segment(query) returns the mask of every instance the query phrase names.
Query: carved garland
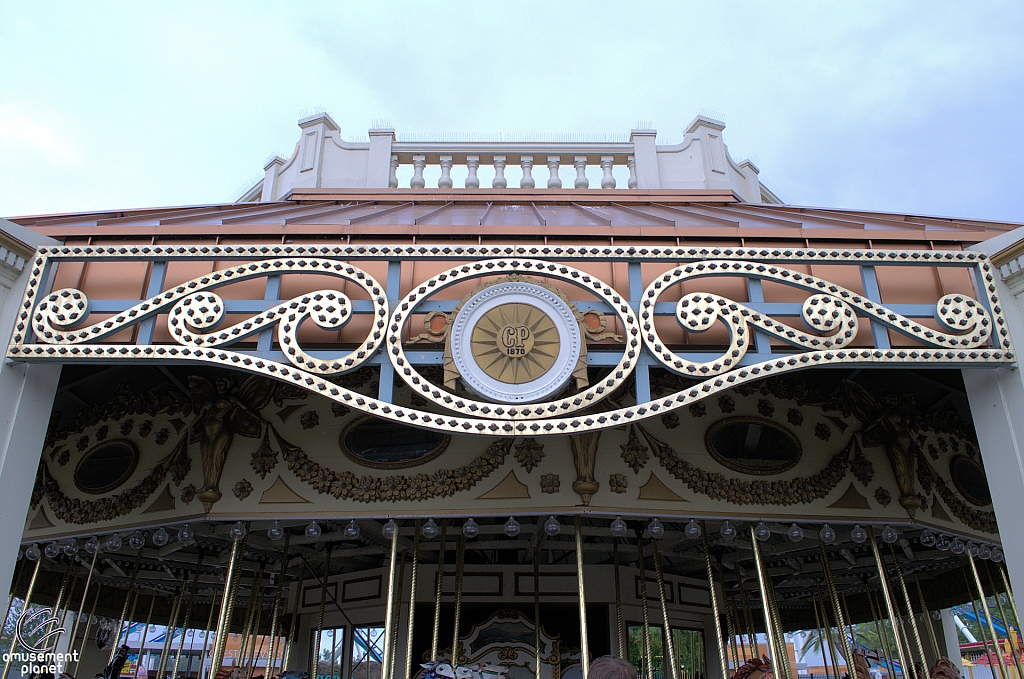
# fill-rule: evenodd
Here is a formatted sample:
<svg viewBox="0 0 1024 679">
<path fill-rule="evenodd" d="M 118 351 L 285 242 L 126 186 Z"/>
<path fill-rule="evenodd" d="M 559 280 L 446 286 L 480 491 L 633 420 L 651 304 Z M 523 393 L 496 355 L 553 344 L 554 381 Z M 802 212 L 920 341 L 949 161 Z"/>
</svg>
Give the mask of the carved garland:
<svg viewBox="0 0 1024 679">
<path fill-rule="evenodd" d="M 933 484 L 937 493 L 956 518 L 972 529 L 991 534 L 996 534 L 998 530 L 995 513 L 983 511 L 970 506 L 959 498 L 951 489 L 943 477 L 932 467 L 923 454 L 918 453 L 918 480 L 926 492 L 930 492 Z"/>
<path fill-rule="evenodd" d="M 712 499 L 725 500 L 740 505 L 754 504 L 783 506 L 806 503 L 825 497 L 844 478 L 849 467 L 849 457 L 855 446 L 853 438 L 844 449 L 832 457 L 828 465 L 812 476 L 783 480 L 760 480 L 748 481 L 737 478 L 729 478 L 720 473 L 703 470 L 680 458 L 679 454 L 669 445 L 653 436 L 641 426 L 637 426 L 664 468 L 676 478 L 685 483 L 690 490 L 707 496 Z"/>
</svg>

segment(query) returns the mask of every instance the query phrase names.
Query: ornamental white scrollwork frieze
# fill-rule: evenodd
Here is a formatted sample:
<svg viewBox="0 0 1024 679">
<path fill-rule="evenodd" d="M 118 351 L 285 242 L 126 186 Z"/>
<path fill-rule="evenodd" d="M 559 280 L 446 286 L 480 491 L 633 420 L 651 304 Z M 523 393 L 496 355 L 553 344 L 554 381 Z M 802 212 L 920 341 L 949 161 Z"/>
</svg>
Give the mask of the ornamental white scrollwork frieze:
<svg viewBox="0 0 1024 679">
<path fill-rule="evenodd" d="M 492 436 L 570 434 L 622 425 L 674 410 L 767 375 L 835 365 L 897 365 L 1000 366 L 1015 360 L 987 260 L 976 253 L 940 251 L 843 251 L 754 249 L 420 246 L 343 246 L 43 248 L 35 259 L 8 357 L 14 361 L 97 362 L 168 362 L 212 364 L 281 380 L 370 415 L 445 432 Z M 575 286 L 616 318 L 625 342 L 606 376 L 573 393 L 534 403 L 495 403 L 433 383 L 418 369 L 411 353 L 409 320 L 453 285 L 503 276 L 523 276 Z M 250 259 L 171 287 L 91 324 L 90 302 L 78 289 L 46 290 L 53 266 L 62 261 L 132 260 L 154 261 Z M 981 290 L 977 298 L 961 294 L 945 295 L 934 301 L 934 327 L 855 291 L 785 266 L 813 263 L 874 267 L 892 264 L 967 267 Z M 216 290 L 232 283 L 289 274 L 315 274 L 354 286 L 370 300 L 356 304 L 341 290 L 328 287 L 287 300 L 272 300 L 268 309 L 224 326 L 229 306 Z M 750 302 L 736 301 L 711 292 L 688 292 L 667 306 L 658 299 L 685 283 L 690 290 L 702 280 L 723 277 L 773 282 L 806 293 L 797 316 L 772 317 Z M 427 406 L 407 407 L 345 388 L 333 380 L 372 361 L 384 362 Z M 386 286 L 351 262 L 362 260 L 390 261 L 443 260 L 450 268 L 418 284 L 403 297 L 386 295 Z M 626 406 L 610 405 L 606 398 L 651 366 L 666 369 L 694 381 L 675 393 Z M 328 356 L 302 348 L 298 329 L 306 320 L 325 330 L 339 330 L 357 315 L 372 318 L 367 335 L 356 348 Z M 632 265 L 671 261 L 674 266 L 640 289 L 634 276 L 627 294 L 567 261 L 626 261 Z M 681 331 L 699 333 L 724 323 L 730 339 L 724 351 L 696 354 L 667 343 L 655 323 L 655 314 L 666 316 L 669 305 Z M 171 342 L 113 343 L 110 338 L 166 315 Z M 865 323 L 911 339 L 907 347 L 862 346 Z M 272 357 L 235 346 L 238 342 L 275 331 L 280 352 Z M 755 352 L 756 335 L 775 340 L 769 354 Z"/>
</svg>

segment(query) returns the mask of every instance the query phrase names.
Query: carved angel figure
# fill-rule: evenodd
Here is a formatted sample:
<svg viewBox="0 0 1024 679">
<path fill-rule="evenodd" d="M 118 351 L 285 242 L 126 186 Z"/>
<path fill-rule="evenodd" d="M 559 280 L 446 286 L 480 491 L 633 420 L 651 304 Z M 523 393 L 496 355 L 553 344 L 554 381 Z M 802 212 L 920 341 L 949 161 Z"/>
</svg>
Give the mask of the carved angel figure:
<svg viewBox="0 0 1024 679">
<path fill-rule="evenodd" d="M 900 503 L 912 517 L 915 510 L 922 506 L 922 499 L 916 492 L 915 484 L 918 448 L 915 438 L 915 421 L 912 413 L 913 399 L 911 395 L 900 396 L 884 395 L 880 402 L 859 384 L 844 380 L 841 386 L 852 412 L 864 425 L 861 434 L 863 445 L 867 447 L 884 446 L 895 475 L 900 492 Z"/>
<path fill-rule="evenodd" d="M 215 386 L 203 377 L 193 375 L 188 377 L 193 411 L 196 415 L 191 426 L 189 442 L 200 444 L 203 469 L 204 485 L 196 494 L 208 512 L 222 496 L 219 486 L 228 451 L 236 434 L 250 438 L 258 438 L 263 420 L 259 412 L 269 402 L 277 385 L 268 379 L 257 376 L 248 377 L 236 391 L 230 376 L 218 378 Z"/>
</svg>

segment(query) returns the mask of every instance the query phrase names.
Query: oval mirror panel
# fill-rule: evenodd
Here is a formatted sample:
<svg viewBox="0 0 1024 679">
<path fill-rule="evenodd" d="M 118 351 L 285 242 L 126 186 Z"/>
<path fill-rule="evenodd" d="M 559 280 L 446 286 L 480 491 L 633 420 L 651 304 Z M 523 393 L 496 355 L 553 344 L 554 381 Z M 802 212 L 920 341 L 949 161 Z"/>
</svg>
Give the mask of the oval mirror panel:
<svg viewBox="0 0 1024 679">
<path fill-rule="evenodd" d="M 74 474 L 75 485 L 82 491 L 92 494 L 102 494 L 115 489 L 125 483 L 135 470 L 139 456 L 137 447 L 129 440 L 120 439 L 105 442 L 96 446 L 85 454 L 76 467 Z"/>
<path fill-rule="evenodd" d="M 990 505 L 992 499 L 984 469 L 978 462 L 965 456 L 954 456 L 950 463 L 950 474 L 955 486 L 962 496 L 974 505 L 981 506 Z"/>
<path fill-rule="evenodd" d="M 707 433 L 705 441 L 707 449 L 716 460 L 728 468 L 747 474 L 774 474 L 787 470 L 796 464 L 801 456 L 801 444 L 793 434 L 772 421 L 755 418 L 732 418 L 712 424 Z"/>
<path fill-rule="evenodd" d="M 343 452 L 357 463 L 374 468 L 393 469 L 419 465 L 435 458 L 447 447 L 451 437 L 440 433 L 406 426 L 368 416 L 353 421 L 340 435 L 340 446 Z"/>
</svg>

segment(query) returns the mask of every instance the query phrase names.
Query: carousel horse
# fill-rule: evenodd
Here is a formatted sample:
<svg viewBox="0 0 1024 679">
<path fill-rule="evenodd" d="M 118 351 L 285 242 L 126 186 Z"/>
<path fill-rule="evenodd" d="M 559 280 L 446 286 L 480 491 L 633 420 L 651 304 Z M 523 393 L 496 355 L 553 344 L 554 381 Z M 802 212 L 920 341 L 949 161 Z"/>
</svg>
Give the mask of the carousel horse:
<svg viewBox="0 0 1024 679">
<path fill-rule="evenodd" d="M 870 675 L 870 666 L 868 661 L 863 652 L 859 650 L 853 651 L 853 663 L 858 679 L 869 679 Z"/>
<path fill-rule="evenodd" d="M 478 663 L 474 665 L 453 667 L 450 663 L 443 663 L 431 661 L 420 665 L 426 670 L 424 679 L 502 679 L 509 669 L 505 667 Z"/>
<path fill-rule="evenodd" d="M 606 655 L 598 657 L 590 664 L 588 677 L 591 679 L 637 679 L 637 672 L 634 666 L 629 662 L 615 656 Z"/>
<path fill-rule="evenodd" d="M 774 679 L 774 675 L 770 661 L 766 655 L 761 658 L 752 658 L 738 668 L 733 675 L 733 679 Z"/>
<path fill-rule="evenodd" d="M 929 675 L 930 679 L 961 679 L 960 673 L 955 664 L 946 657 L 940 657 L 930 671 Z"/>
</svg>

